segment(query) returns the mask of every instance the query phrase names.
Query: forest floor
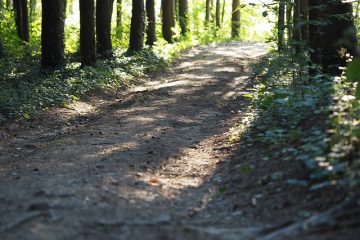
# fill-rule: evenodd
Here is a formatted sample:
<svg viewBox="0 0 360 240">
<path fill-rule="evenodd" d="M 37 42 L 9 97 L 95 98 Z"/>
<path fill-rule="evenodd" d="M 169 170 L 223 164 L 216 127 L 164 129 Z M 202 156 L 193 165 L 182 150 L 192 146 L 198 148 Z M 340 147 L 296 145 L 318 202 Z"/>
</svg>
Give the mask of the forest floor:
<svg viewBox="0 0 360 240">
<path fill-rule="evenodd" d="M 294 237 L 265 238 L 274 230 L 316 214 L 342 201 L 345 195 L 340 191 L 310 191 L 305 187 L 287 185 L 286 178 L 306 178 L 307 173 L 298 163 L 279 159 L 264 161 L 258 156 L 269 151 L 266 145 L 242 146 L 240 142 L 229 143 L 227 131 L 248 113 L 244 111 L 250 102 L 241 96 L 251 90 L 255 77 L 251 66 L 267 53 L 267 46 L 261 43 L 230 43 L 196 47 L 185 53 L 167 69 L 138 80 L 135 87 L 119 90 L 114 94 L 94 94 L 65 108 L 51 109 L 30 122 L 16 121 L 1 127 L 0 183 L 0 239 L 225 239 L 356 239 L 356 231 L 343 229 L 299 233 Z"/>
</svg>

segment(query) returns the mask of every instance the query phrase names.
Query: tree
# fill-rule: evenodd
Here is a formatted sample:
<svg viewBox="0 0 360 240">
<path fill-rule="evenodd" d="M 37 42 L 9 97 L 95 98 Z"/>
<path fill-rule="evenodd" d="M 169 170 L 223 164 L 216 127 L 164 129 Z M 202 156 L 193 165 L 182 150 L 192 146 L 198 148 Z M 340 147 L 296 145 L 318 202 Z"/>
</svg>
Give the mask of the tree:
<svg viewBox="0 0 360 240">
<path fill-rule="evenodd" d="M 37 0 L 30 0 L 30 22 L 33 22 L 35 18 L 36 12 Z"/>
<path fill-rule="evenodd" d="M 301 38 L 303 42 L 303 45 L 307 46 L 309 39 L 309 8 L 308 4 L 309 4 L 308 0 L 302 0 L 300 6 L 300 16 L 301 34 Z"/>
<path fill-rule="evenodd" d="M 18 37 L 23 41 L 28 43 L 30 39 L 29 30 L 28 13 L 27 0 L 14 0 L 13 5 L 14 3 L 15 19 Z"/>
<path fill-rule="evenodd" d="M 146 33 L 147 37 L 146 44 L 150 46 L 153 46 L 155 41 L 156 41 L 156 27 L 155 8 L 155 1 L 153 0 L 146 0 L 146 10 L 147 22 Z"/>
<path fill-rule="evenodd" d="M 162 33 L 164 38 L 167 42 L 172 43 L 173 41 L 173 33 L 174 35 L 172 28 L 176 27 L 175 26 L 175 6 L 174 1 L 170 0 L 162 0 Z"/>
<path fill-rule="evenodd" d="M 50 69 L 58 68 L 64 65 L 65 61 L 64 52 L 64 25 L 66 4 L 66 0 L 42 0 L 42 26 L 41 43 L 42 47 L 41 60 L 41 64 L 42 68 L 52 68 Z"/>
<path fill-rule="evenodd" d="M 322 67 L 324 72 L 333 75 L 338 75 L 341 73 L 340 66 L 346 66 L 346 54 L 349 54 L 353 56 L 357 56 L 357 43 L 356 28 L 354 24 L 353 12 L 352 3 L 345 3 L 340 0 L 333 0 L 328 3 L 324 13 L 323 14 L 328 23 L 323 28 L 323 38 L 322 45 L 323 51 Z"/>
<path fill-rule="evenodd" d="M 239 38 L 240 36 L 240 26 L 241 28 L 240 21 L 241 14 L 240 11 L 240 0 L 233 0 L 232 3 L 232 10 L 231 27 L 231 34 L 232 38 Z"/>
<path fill-rule="evenodd" d="M 111 0 L 97 0 L 96 3 L 96 32 L 97 48 L 97 52 L 101 57 L 108 58 L 112 56 L 111 30 L 111 19 L 113 7 L 112 6 L 113 1 Z"/>
<path fill-rule="evenodd" d="M 122 39 L 123 28 L 122 23 L 122 0 L 117 0 L 116 9 L 116 34 L 118 38 Z"/>
<path fill-rule="evenodd" d="M 225 12 L 226 2 L 227 1 L 223 0 L 222 10 L 221 17 L 221 24 L 223 24 L 224 20 Z"/>
<path fill-rule="evenodd" d="M 279 51 L 283 51 L 284 45 L 284 40 L 285 22 L 285 10 L 286 0 L 281 0 L 279 1 L 278 18 L 278 49 Z"/>
<path fill-rule="evenodd" d="M 0 39 L 0 59 L 4 58 L 5 54 L 4 53 L 4 49 L 2 41 L 2 39 Z"/>
<path fill-rule="evenodd" d="M 130 38 L 130 42 L 129 51 L 139 51 L 143 48 L 144 36 L 144 0 L 133 0 L 132 3 L 132 15 L 131 19 Z"/>
<path fill-rule="evenodd" d="M 90 65 L 90 66 L 96 64 L 96 59 L 95 26 L 95 18 L 94 20 L 95 11 L 94 0 L 79 0 L 80 8 L 80 44 L 81 62 L 83 66 Z"/>
<path fill-rule="evenodd" d="M 286 3 L 286 21 L 287 37 L 287 38 L 289 42 L 292 38 L 292 32 L 293 28 L 292 19 L 292 13 L 293 5 L 291 1 L 292 0 L 287 0 Z"/>
<path fill-rule="evenodd" d="M 322 28 L 318 23 L 322 21 L 322 15 L 321 0 L 309 0 L 309 20 L 311 21 L 309 25 L 309 38 L 310 58 L 312 62 L 312 63 L 320 65 L 323 53 L 322 52 L 322 38 L 323 38 L 322 34 L 323 30 Z"/>
<path fill-rule="evenodd" d="M 5 55 L 4 53 L 4 49 L 1 37 L 0 40 L 0 60 L 2 57 L 3 59 Z M 0 20 L 2 20 L 3 16 L 3 12 L 4 6 L 2 1 L 0 1 Z"/>
<path fill-rule="evenodd" d="M 216 20 L 216 27 L 219 28 L 220 28 L 221 24 L 221 18 L 220 20 L 221 16 L 221 4 L 220 0 L 216 0 L 216 12 L 215 14 L 216 18 L 215 16 Z"/>
<path fill-rule="evenodd" d="M 179 21 L 181 29 L 181 33 L 184 37 L 188 31 L 188 20 L 189 22 L 188 15 L 188 0 L 179 0 Z"/>
<path fill-rule="evenodd" d="M 207 27 L 209 25 L 210 19 L 210 13 L 211 5 L 210 7 L 211 3 L 211 0 L 206 0 L 206 4 L 205 15 L 205 26 Z"/>
<path fill-rule="evenodd" d="M 302 52 L 302 48 L 301 28 L 301 16 L 300 18 L 301 10 L 301 0 L 295 0 L 294 3 L 293 23 L 294 24 L 293 29 L 293 46 L 294 44 L 295 52 L 296 54 L 300 54 Z"/>
</svg>

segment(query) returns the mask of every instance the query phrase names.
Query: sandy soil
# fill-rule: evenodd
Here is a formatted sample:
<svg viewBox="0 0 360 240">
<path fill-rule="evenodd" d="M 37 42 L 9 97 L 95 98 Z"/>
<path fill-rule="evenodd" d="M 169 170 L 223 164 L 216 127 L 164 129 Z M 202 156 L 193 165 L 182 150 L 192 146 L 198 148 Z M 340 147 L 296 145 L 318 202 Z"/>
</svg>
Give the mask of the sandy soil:
<svg viewBox="0 0 360 240">
<path fill-rule="evenodd" d="M 230 144 L 225 133 L 245 113 L 241 112 L 249 103 L 241 96 L 251 88 L 253 76 L 250 66 L 266 53 L 266 45 L 259 43 L 232 43 L 197 47 L 187 52 L 165 71 L 141 79 L 135 86 L 112 95 L 95 94 L 66 108 L 50 110 L 32 122 L 14 122 L 1 128 L 0 184 L 0 239 L 232 239 L 256 239 L 260 237 L 258 229 L 262 227 L 286 224 L 325 208 L 327 203 L 309 200 L 320 194 L 306 193 L 306 189 L 287 185 L 275 177 L 264 183 L 262 179 L 281 170 L 281 179 L 291 176 L 301 177 L 305 175 L 300 166 L 276 160 L 269 162 L 259 161 L 258 154 L 266 154 L 267 146 L 241 147 L 238 142 Z M 329 200 L 330 204 L 341 200 L 341 194 Z M 244 171 L 244 163 L 256 171 Z"/>
</svg>

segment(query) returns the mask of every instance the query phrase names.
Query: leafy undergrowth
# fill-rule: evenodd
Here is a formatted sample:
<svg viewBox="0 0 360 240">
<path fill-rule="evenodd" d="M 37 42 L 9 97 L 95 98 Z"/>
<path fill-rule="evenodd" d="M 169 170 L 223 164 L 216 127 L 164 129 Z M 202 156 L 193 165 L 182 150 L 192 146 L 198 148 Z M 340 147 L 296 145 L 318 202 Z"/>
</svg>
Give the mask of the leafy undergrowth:
<svg viewBox="0 0 360 240">
<path fill-rule="evenodd" d="M 197 43 L 190 39 L 172 44 L 160 43 L 152 49 L 145 49 L 138 53 L 131 55 L 127 54 L 123 49 L 119 49 L 114 52 L 114 58 L 107 60 L 98 60 L 96 66 L 92 67 L 82 67 L 78 61 L 74 60 L 69 62 L 64 69 L 45 74 L 40 72 L 39 63 L 39 56 L 30 57 L 23 59 L 7 59 L 0 61 L 0 77 L 2 86 L 0 90 L 0 122 L 10 118 L 16 118 L 21 117 L 25 119 L 31 118 L 40 110 L 45 109 L 51 106 L 63 106 L 74 100 L 78 100 L 82 96 L 90 92 L 99 91 L 111 91 L 129 83 L 132 80 L 149 72 L 157 70 L 165 66 L 182 51 Z"/>
<path fill-rule="evenodd" d="M 255 78 L 257 82 L 250 93 L 243 96 L 250 98 L 252 103 L 245 116 L 237 126 L 230 130 L 230 140 L 235 141 L 240 139 L 247 144 L 264 143 L 270 148 L 271 155 L 262 156 L 263 160 L 280 159 L 284 161 L 299 161 L 305 169 L 309 170 L 309 179 L 288 179 L 288 184 L 307 186 L 312 190 L 331 187 L 339 187 L 354 191 L 360 182 L 360 102 L 355 96 L 356 83 L 347 81 L 345 76 L 335 78 L 320 74 L 310 79 L 308 74 L 309 69 L 301 60 L 292 58 L 287 55 L 271 54 L 269 58 L 264 59 L 262 63 L 257 66 Z"/>
</svg>

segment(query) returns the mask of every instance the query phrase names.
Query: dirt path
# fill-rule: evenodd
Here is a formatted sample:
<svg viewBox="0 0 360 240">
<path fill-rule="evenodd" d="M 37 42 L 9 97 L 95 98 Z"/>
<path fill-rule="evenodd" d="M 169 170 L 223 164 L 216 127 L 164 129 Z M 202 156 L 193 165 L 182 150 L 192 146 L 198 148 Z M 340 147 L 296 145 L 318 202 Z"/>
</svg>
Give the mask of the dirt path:
<svg viewBox="0 0 360 240">
<path fill-rule="evenodd" d="M 265 44 L 233 43 L 194 48 L 173 64 L 166 72 L 144 79 L 141 85 L 125 91 L 120 91 L 113 97 L 96 95 L 63 109 L 51 110 L 38 120 L 23 127 L 13 123 L 2 135 L 0 163 L 0 239 L 253 239 L 251 227 L 271 222 L 276 213 L 266 211 L 262 209 L 248 210 L 261 196 L 247 183 L 247 189 L 240 188 L 224 193 L 230 167 L 229 162 L 235 156 L 236 148 L 228 143 L 225 133 L 238 114 L 233 114 L 248 104 L 241 96 L 251 84 L 252 73 L 249 66 L 267 51 Z M 251 155 L 256 156 L 256 151 L 248 152 L 243 149 L 237 156 L 246 159 Z M 291 209 L 277 214 L 294 213 Z M 245 193 L 237 194 L 239 189 Z M 286 221 L 286 215 L 280 222 Z M 265 174 L 262 169 L 259 174 Z"/>
</svg>

